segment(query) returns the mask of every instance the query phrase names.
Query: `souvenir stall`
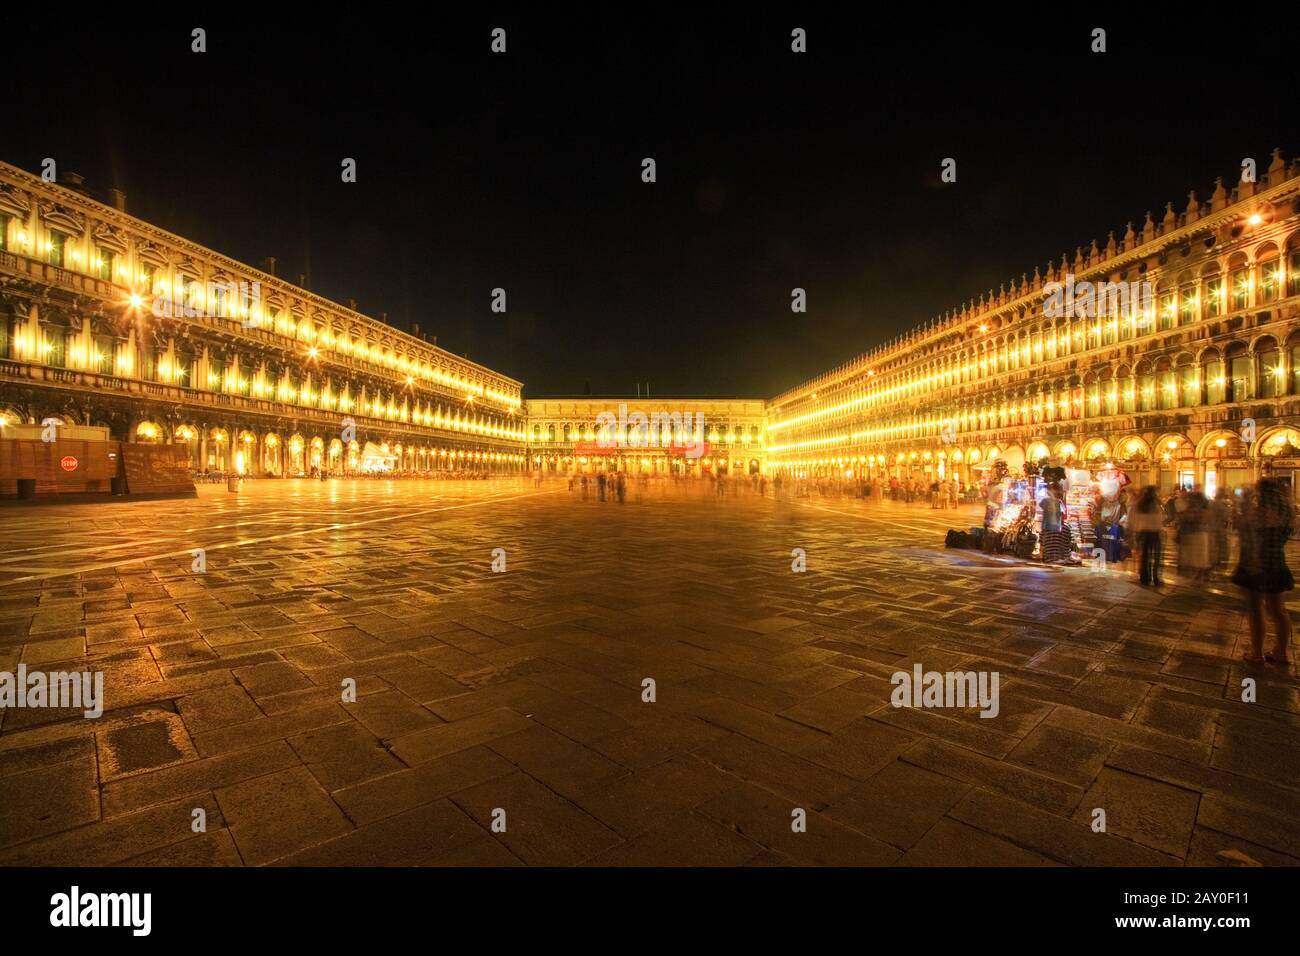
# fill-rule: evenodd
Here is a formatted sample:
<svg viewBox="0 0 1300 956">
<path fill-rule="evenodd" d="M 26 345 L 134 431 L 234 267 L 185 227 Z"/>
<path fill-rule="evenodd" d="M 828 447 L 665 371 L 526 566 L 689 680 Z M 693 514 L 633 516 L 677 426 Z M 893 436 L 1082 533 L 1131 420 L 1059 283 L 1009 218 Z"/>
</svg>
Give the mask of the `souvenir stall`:
<svg viewBox="0 0 1300 956">
<path fill-rule="evenodd" d="M 1123 491 L 1130 479 L 1123 471 L 1112 464 L 1108 464 L 1094 474 L 1094 492 L 1090 519 L 1095 531 L 1093 546 L 1101 549 L 1107 562 L 1118 563 L 1126 556 L 1127 546 L 1124 540 L 1124 528 L 1126 524 L 1126 506 Z"/>
<path fill-rule="evenodd" d="M 1091 558 L 1095 537 L 1092 521 L 1092 505 L 1095 489 L 1090 472 L 1086 469 L 1069 468 L 1065 470 L 1064 489 L 1063 528 L 1070 532 L 1073 549 L 1084 557 Z"/>
<path fill-rule="evenodd" d="M 1039 475 L 1010 476 L 1006 464 L 999 459 L 992 463 L 986 488 L 986 509 L 985 532 L 983 540 L 984 550 L 996 553 L 1009 552 L 1028 559 L 1036 553 L 1041 521 L 1037 504 L 1044 490 Z"/>
<path fill-rule="evenodd" d="M 390 450 L 387 444 L 377 445 L 371 442 L 367 441 L 362 451 L 360 468 L 363 473 L 371 474 L 393 472 L 399 457 Z"/>
</svg>

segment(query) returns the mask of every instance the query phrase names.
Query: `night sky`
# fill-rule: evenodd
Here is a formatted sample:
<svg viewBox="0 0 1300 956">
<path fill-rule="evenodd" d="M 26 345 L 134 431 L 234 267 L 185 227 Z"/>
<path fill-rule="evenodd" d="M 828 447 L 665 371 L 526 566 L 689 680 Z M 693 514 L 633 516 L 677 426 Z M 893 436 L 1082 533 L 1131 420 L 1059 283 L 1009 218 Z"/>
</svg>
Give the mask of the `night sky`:
<svg viewBox="0 0 1300 956">
<path fill-rule="evenodd" d="M 654 394 L 771 396 L 967 299 L 1123 226 L 1172 200 L 1180 213 L 1192 187 L 1206 200 L 1219 174 L 1230 181 L 1247 155 L 1266 169 L 1272 147 L 1300 150 L 1296 31 L 1271 6 L 1246 16 L 1224 7 L 1217 27 L 1194 7 L 1195 24 L 1138 24 L 1121 12 L 1061 23 L 1036 10 L 1003 22 L 918 6 L 911 28 L 874 7 L 812 14 L 801 4 L 784 14 L 737 5 L 717 14 L 665 10 L 633 15 L 480 13 L 449 17 L 363 21 L 364 14 L 304 9 L 297 22 L 185 13 L 173 21 L 123 14 L 106 28 L 90 18 L 52 17 L 3 23 L 7 76 L 0 159 L 36 173 L 45 155 L 86 176 L 90 189 L 123 188 L 132 214 L 250 264 L 275 255 L 281 277 L 306 273 L 310 289 L 403 327 L 416 321 L 444 347 L 525 382 L 527 395 L 632 393 L 647 381 Z M 189 52 L 192 26 L 208 29 L 208 53 Z M 1092 27 L 1107 28 L 1108 53 L 1089 52 Z M 807 29 L 809 53 L 790 53 L 790 30 Z M 790 312 L 790 289 L 807 289 L 808 314 Z M 489 52 L 490 30 L 507 29 L 507 54 Z M 957 159 L 957 183 L 940 184 L 940 160 Z M 508 314 L 490 312 L 490 291 L 507 289 Z M 340 182 L 342 158 L 358 160 L 358 183 Z M 658 183 L 641 182 L 641 159 L 656 159 Z"/>
</svg>

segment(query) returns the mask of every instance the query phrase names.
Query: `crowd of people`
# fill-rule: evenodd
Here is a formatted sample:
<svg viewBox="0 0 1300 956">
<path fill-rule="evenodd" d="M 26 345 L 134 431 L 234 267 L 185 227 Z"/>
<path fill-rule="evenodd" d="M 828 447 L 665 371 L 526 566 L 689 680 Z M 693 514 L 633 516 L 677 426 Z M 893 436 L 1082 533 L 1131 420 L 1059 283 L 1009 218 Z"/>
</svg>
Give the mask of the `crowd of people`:
<svg viewBox="0 0 1300 956">
<path fill-rule="evenodd" d="M 886 499 L 905 504 L 926 504 L 935 509 L 945 509 L 980 499 L 980 489 L 950 479 L 932 480 L 815 475 L 719 474 L 709 470 L 694 476 L 671 473 L 620 472 L 616 471 L 562 475 L 570 492 L 583 499 L 620 501 L 637 489 L 657 489 L 664 494 L 718 496 L 751 495 L 787 498 L 858 498 L 879 501 Z M 533 474 L 534 487 L 541 487 L 549 477 L 536 469 Z M 621 482 L 624 488 L 624 498 L 618 498 L 618 486 Z"/>
<path fill-rule="evenodd" d="M 1246 600 L 1252 645 L 1245 660 L 1288 664 L 1292 625 L 1282 595 L 1294 589 L 1294 579 L 1284 549 L 1296 526 L 1296 512 L 1287 487 L 1272 477 L 1266 477 L 1231 494 L 1226 488 L 1209 498 L 1198 488 L 1180 488 L 1162 498 L 1155 486 L 1125 490 L 1112 501 L 1096 496 L 1089 513 L 1097 548 L 1112 562 L 1136 557 L 1138 580 L 1142 586 L 1161 586 L 1164 567 L 1166 536 L 1172 540 L 1178 574 L 1193 584 L 1206 584 L 1221 574 L 1241 590 Z M 1040 504 L 1043 533 L 1061 530 L 1061 493 L 1058 485 L 1050 484 Z M 1273 622 L 1276 640 L 1270 651 L 1263 650 L 1266 618 Z M 1236 563 L 1229 569 L 1232 537 L 1237 538 Z"/>
<path fill-rule="evenodd" d="M 290 474 L 290 478 L 326 479 L 331 478 L 382 480 L 437 480 L 460 481 L 515 477 L 511 475 L 495 474 L 484 471 L 423 471 L 398 469 L 354 471 L 347 472 L 313 466 L 307 473 Z M 223 483 L 233 476 L 247 481 L 258 478 L 274 479 L 282 477 L 271 472 L 265 472 L 261 474 L 230 472 L 215 470 L 191 470 L 191 476 L 196 483 Z"/>
<path fill-rule="evenodd" d="M 708 496 L 721 497 L 743 495 L 765 496 L 788 493 L 790 488 L 780 478 L 772 479 L 758 473 L 738 475 L 705 473 L 697 477 L 673 473 L 628 472 L 611 470 L 592 473 L 578 473 L 559 476 L 567 485 L 568 492 L 579 500 L 624 503 L 630 498 L 638 503 L 648 496 L 666 497 L 670 494 L 677 496 Z M 533 473 L 534 488 L 542 488 L 547 481 L 557 478 L 536 469 Z"/>
<path fill-rule="evenodd" d="M 1181 488 L 1162 497 L 1155 486 L 1125 487 L 1115 496 L 1094 495 L 1087 514 L 1095 539 L 1084 544 L 1103 553 L 1108 564 L 1121 566 L 1135 558 L 1138 580 L 1144 586 L 1161 586 L 1167 537 L 1172 542 L 1178 574 L 1191 583 L 1207 583 L 1220 576 L 1240 588 L 1246 597 L 1252 642 L 1246 660 L 1288 663 L 1291 626 L 1283 595 L 1295 587 L 1284 549 L 1297 519 L 1287 487 L 1273 478 L 1263 478 L 1254 486 L 1240 489 L 1235 494 L 1223 489 L 1209 498 L 1198 488 Z M 996 483 L 990 481 L 984 489 L 948 478 L 936 479 L 805 476 L 792 477 L 704 472 L 697 475 L 602 472 L 556 476 L 576 499 L 602 502 L 643 501 L 646 497 L 751 495 L 783 498 L 846 497 L 924 505 L 940 510 L 989 498 L 985 506 L 996 511 L 1000 504 L 991 498 Z M 1039 503 L 1044 561 L 1072 553 L 1062 483 L 1052 479 Z M 1269 650 L 1263 649 L 1266 621 L 1271 621 L 1277 638 Z M 540 488 L 548 476 L 535 470 L 533 483 Z M 1234 535 L 1237 541 L 1235 566 L 1229 569 Z M 1032 501 L 1026 511 L 1033 518 Z"/>
</svg>

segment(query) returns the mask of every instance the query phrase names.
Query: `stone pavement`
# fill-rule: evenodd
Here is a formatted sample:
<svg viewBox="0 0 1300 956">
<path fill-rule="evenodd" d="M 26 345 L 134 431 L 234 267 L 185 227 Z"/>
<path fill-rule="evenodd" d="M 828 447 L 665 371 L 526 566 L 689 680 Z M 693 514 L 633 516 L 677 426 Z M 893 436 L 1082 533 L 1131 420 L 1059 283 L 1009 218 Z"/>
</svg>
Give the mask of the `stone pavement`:
<svg viewBox="0 0 1300 956">
<path fill-rule="evenodd" d="M 1300 687 L 1292 671 L 1240 663 L 1245 620 L 1231 588 L 1142 590 L 1124 572 L 1052 569 L 942 549 L 943 530 L 975 523 L 979 514 L 838 499 L 681 496 L 653 488 L 642 502 L 582 502 L 556 484 L 287 481 L 250 483 L 238 497 L 206 485 L 199 500 L 53 506 L 0 510 L 0 669 L 102 671 L 107 703 L 98 720 L 65 710 L 11 708 L 0 712 L 0 865 L 630 864 L 1073 865 L 1300 863 Z M 1000 711 L 891 707 L 891 675 L 919 663 L 929 670 L 999 672 Z M 1242 677 L 1257 680 L 1257 702 L 1242 703 Z M 806 549 L 807 572 L 792 573 L 792 548 Z M 493 549 L 505 549 L 506 571 L 492 572 Z M 1094 809 L 1105 810 L 1106 832 L 1093 832 Z M 643 679 L 654 679 L 655 702 L 643 701 Z M 355 680 L 356 702 L 342 701 L 345 680 Z M 806 833 L 791 828 L 795 810 L 806 814 Z"/>
</svg>

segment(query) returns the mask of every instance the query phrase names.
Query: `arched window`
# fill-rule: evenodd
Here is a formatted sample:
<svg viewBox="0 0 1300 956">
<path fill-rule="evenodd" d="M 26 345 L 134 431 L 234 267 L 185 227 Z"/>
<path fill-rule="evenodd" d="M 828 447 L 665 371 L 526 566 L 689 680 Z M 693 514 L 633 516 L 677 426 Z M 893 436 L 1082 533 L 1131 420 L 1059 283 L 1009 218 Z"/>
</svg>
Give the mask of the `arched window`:
<svg viewBox="0 0 1300 956">
<path fill-rule="evenodd" d="M 1157 366 L 1156 375 L 1156 389 L 1157 407 L 1161 409 L 1171 409 L 1178 406 L 1178 395 L 1175 371 L 1168 359 L 1162 359 Z"/>
<path fill-rule="evenodd" d="M 1257 395 L 1261 398 L 1273 398 L 1285 393 L 1285 370 L 1276 340 L 1271 337 L 1266 337 L 1258 342 L 1256 346 L 1258 383 Z"/>
<path fill-rule="evenodd" d="M 1119 397 L 1118 388 L 1114 379 L 1112 370 L 1108 368 L 1101 373 L 1099 385 L 1102 402 L 1102 414 L 1109 416 L 1119 414 Z"/>
<path fill-rule="evenodd" d="M 1300 394 L 1300 332 L 1292 334 L 1287 344 L 1286 353 L 1289 361 L 1290 377 L 1290 394 L 1296 395 Z"/>
<path fill-rule="evenodd" d="M 1195 323 L 1199 317 L 1199 299 L 1196 284 L 1190 279 L 1179 286 L 1179 325 L 1187 325 Z"/>
<path fill-rule="evenodd" d="M 1290 237 L 1287 244 L 1288 248 L 1287 257 L 1287 288 L 1289 296 L 1300 295 L 1300 231 Z"/>
<path fill-rule="evenodd" d="M 1178 393 L 1178 406 L 1183 407 L 1194 407 L 1202 404 L 1201 393 L 1201 380 L 1198 367 L 1194 363 L 1193 357 L 1189 354 L 1184 353 L 1178 357 L 1176 369 Z"/>
<path fill-rule="evenodd" d="M 1068 390 L 1069 401 L 1068 408 L 1068 417 L 1075 419 L 1080 419 L 1084 416 L 1085 392 L 1082 382 L 1076 378 L 1072 378 Z"/>
<path fill-rule="evenodd" d="M 1245 345 L 1241 343 L 1234 343 L 1228 347 L 1226 362 L 1228 374 L 1228 401 L 1235 403 L 1248 401 L 1253 395 L 1253 364 L 1252 359 Z"/>
<path fill-rule="evenodd" d="M 1174 328 L 1177 320 L 1177 298 L 1175 290 L 1171 288 L 1162 288 L 1157 295 L 1157 311 L 1158 327 L 1161 331 Z"/>
<path fill-rule="evenodd" d="M 1252 284 L 1251 269 L 1244 256 L 1234 256 L 1233 263 L 1230 267 L 1231 297 L 1231 307 L 1233 311 L 1249 308 L 1251 304 L 1251 294 Z"/>
<path fill-rule="evenodd" d="M 1208 350 L 1203 357 L 1203 364 L 1202 377 L 1204 383 L 1207 403 L 1213 405 L 1222 403 L 1226 400 L 1227 386 L 1224 363 L 1221 355 L 1215 350 Z"/>
<path fill-rule="evenodd" d="M 1217 263 L 1213 263 L 1205 267 L 1202 274 L 1202 284 L 1204 300 L 1204 306 L 1203 313 L 1207 319 L 1216 317 L 1222 314 L 1225 308 L 1227 290 Z"/>
<path fill-rule="evenodd" d="M 1118 373 L 1116 388 L 1120 414 L 1130 414 L 1134 412 L 1136 396 L 1134 379 L 1131 370 L 1123 366 Z"/>
<path fill-rule="evenodd" d="M 1277 247 L 1270 243 L 1258 250 L 1256 256 L 1259 289 L 1257 301 L 1261 304 L 1274 302 L 1281 297 L 1283 280 L 1282 257 Z"/>
<path fill-rule="evenodd" d="M 1155 376 L 1149 365 L 1140 365 L 1136 378 L 1136 390 L 1137 410 L 1141 412 L 1153 411 L 1156 406 Z"/>
</svg>

